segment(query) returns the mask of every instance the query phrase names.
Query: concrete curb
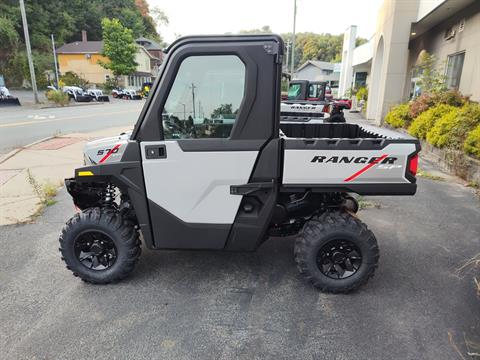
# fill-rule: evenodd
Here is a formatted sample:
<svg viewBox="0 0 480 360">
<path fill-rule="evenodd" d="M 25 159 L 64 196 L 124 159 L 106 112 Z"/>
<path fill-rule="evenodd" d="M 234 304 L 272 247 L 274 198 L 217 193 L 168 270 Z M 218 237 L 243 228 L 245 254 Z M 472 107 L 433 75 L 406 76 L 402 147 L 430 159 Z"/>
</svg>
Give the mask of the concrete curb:
<svg viewBox="0 0 480 360">
<path fill-rule="evenodd" d="M 56 136 L 51 136 L 38 140 L 26 145 L 13 150 L 5 155 L 0 159 L 0 164 L 4 163 L 6 161 L 14 156 L 23 150 L 40 143 L 46 141 L 47 141 L 55 137 Z"/>
<path fill-rule="evenodd" d="M 88 102 L 90 103 L 86 103 L 78 104 L 77 103 L 66 105 L 68 106 L 53 106 L 55 105 L 40 106 L 39 109 L 43 109 L 60 108 L 81 107 L 84 106 L 100 105 L 103 105 L 107 102 Z"/>
</svg>

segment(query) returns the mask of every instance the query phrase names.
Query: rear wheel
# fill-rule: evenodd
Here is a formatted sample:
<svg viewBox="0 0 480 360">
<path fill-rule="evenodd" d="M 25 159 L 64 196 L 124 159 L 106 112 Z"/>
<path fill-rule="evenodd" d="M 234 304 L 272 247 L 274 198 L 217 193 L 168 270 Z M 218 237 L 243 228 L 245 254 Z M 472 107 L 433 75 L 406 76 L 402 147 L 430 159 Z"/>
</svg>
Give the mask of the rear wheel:
<svg viewBox="0 0 480 360">
<path fill-rule="evenodd" d="M 94 284 L 104 284 L 121 280 L 132 272 L 141 252 L 139 237 L 133 224 L 123 219 L 117 212 L 110 209 L 90 208 L 72 217 L 63 228 L 60 238 L 60 251 L 68 269 L 83 280 Z"/>
<path fill-rule="evenodd" d="M 360 220 L 346 212 L 330 212 L 322 215 L 307 222 L 297 237 L 295 244 L 295 260 L 300 273 L 315 287 L 325 292 L 340 293 L 347 293 L 355 290 L 364 284 L 373 276 L 378 264 L 379 252 L 377 242 L 373 233 Z"/>
</svg>

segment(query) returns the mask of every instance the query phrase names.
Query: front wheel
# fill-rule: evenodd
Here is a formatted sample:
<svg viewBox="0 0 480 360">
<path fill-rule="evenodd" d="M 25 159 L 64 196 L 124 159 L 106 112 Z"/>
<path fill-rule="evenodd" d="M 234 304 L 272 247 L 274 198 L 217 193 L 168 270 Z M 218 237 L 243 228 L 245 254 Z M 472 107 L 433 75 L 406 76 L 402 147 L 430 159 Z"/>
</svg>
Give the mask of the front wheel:
<svg viewBox="0 0 480 360">
<path fill-rule="evenodd" d="M 68 269 L 72 271 L 74 276 L 78 276 L 84 281 L 96 284 L 105 284 L 118 281 L 124 278 L 132 272 L 141 253 L 140 243 L 138 233 L 133 224 L 125 219 L 117 212 L 111 209 L 89 208 L 73 216 L 65 225 L 60 236 L 60 251 Z"/>
<path fill-rule="evenodd" d="M 338 293 L 347 293 L 357 289 L 368 281 L 373 275 L 378 265 L 379 253 L 377 242 L 374 235 L 365 224 L 347 212 L 328 212 L 307 222 L 296 239 L 294 253 L 297 266 L 301 274 L 315 287 L 325 292 Z"/>
</svg>

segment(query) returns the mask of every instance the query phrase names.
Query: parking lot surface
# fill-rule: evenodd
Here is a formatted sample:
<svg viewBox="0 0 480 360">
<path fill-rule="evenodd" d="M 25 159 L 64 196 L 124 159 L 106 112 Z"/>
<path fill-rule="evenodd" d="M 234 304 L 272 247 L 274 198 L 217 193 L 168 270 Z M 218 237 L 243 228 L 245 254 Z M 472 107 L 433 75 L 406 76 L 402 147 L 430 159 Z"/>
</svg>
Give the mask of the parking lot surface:
<svg viewBox="0 0 480 360">
<path fill-rule="evenodd" d="M 35 224 L 5 226 L 0 229 L 0 244 L 3 255 L 0 264 L 0 349 L 3 359 L 88 359 L 92 358 L 121 359 L 459 359 L 455 347 L 467 357 L 465 341 L 480 342 L 480 302 L 475 293 L 472 273 L 457 274 L 456 270 L 480 250 L 480 218 L 479 201 L 470 189 L 458 184 L 419 178 L 419 191 L 415 197 L 389 197 L 367 198 L 373 206 L 360 212 L 360 216 L 376 234 L 381 250 L 380 266 L 374 278 L 358 292 L 347 295 L 320 294 L 302 280 L 293 262 L 293 242 L 291 238 L 271 238 L 255 253 L 231 253 L 200 251 L 144 251 L 134 275 L 119 284 L 99 286 L 85 284 L 65 269 L 58 252 L 58 234 L 65 221 L 75 211 L 68 196 L 63 190 L 59 195 L 57 204 L 48 208 Z"/>
</svg>

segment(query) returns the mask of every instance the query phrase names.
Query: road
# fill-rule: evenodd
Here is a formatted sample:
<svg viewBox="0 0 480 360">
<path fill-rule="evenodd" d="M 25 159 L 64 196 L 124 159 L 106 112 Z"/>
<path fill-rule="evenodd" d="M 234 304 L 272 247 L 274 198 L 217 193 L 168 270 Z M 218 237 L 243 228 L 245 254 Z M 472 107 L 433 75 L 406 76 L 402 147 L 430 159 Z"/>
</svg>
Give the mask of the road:
<svg viewBox="0 0 480 360">
<path fill-rule="evenodd" d="M 105 286 L 88 285 L 75 278 L 65 269 L 58 252 L 58 234 L 66 219 L 73 214 L 73 205 L 64 191 L 59 194 L 56 205 L 49 207 L 37 223 L 3 227 L 0 232 L 0 245 L 3 255 L 0 264 L 0 347 L 3 359 L 87 359 L 91 358 L 150 359 L 459 359 L 455 346 L 466 356 L 465 340 L 480 342 L 480 302 L 475 292 L 472 272 L 457 276 L 456 270 L 480 250 L 480 202 L 471 189 L 459 184 L 419 178 L 419 191 L 415 197 L 387 197 L 369 198 L 376 206 L 361 211 L 360 216 L 376 234 L 381 250 L 380 265 L 375 277 L 358 292 L 348 295 L 321 294 L 303 282 L 294 265 L 292 238 L 270 239 L 255 253 L 152 251 L 144 250 L 137 269 L 130 278 L 118 284 Z"/>
<path fill-rule="evenodd" d="M 109 103 L 84 105 L 61 108 L 35 109 L 31 107 L 0 107 L 0 154 L 5 153 L 13 149 L 58 133 L 87 132 L 111 127 L 122 126 L 134 125 L 144 104 L 143 100 L 139 101 L 113 100 Z"/>
</svg>

